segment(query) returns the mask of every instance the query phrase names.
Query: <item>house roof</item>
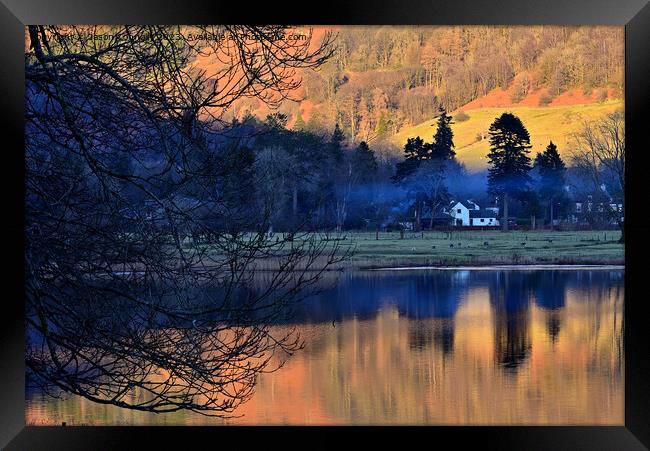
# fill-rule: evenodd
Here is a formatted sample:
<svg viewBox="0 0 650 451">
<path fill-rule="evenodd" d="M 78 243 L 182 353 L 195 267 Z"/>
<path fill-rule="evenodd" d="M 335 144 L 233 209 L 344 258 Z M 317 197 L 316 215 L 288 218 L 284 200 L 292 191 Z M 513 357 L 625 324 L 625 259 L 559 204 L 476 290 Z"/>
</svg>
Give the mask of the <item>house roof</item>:
<svg viewBox="0 0 650 451">
<path fill-rule="evenodd" d="M 469 212 L 470 214 L 470 218 L 496 218 L 497 216 L 495 212 L 491 210 L 481 209 L 479 210 L 470 210 Z"/>
<path fill-rule="evenodd" d="M 450 208 L 454 207 L 455 205 L 460 203 L 462 205 L 469 210 L 474 210 L 476 205 L 477 207 L 478 205 L 470 201 L 459 201 L 453 200 L 455 201 L 450 202 L 449 207 Z"/>
</svg>

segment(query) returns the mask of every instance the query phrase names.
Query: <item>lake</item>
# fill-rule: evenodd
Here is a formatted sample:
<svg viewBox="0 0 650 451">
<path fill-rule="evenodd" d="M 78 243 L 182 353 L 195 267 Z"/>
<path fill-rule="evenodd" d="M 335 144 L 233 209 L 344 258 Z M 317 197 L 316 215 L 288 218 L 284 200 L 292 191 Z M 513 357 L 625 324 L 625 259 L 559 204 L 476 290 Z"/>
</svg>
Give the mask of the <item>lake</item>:
<svg viewBox="0 0 650 451">
<path fill-rule="evenodd" d="M 624 269 L 603 269 L 498 269 L 424 269 L 401 271 L 361 271 L 326 276 L 324 290 L 298 305 L 290 319 L 272 326 L 279 334 L 295 326 L 304 340 L 305 347 L 289 357 L 284 366 L 275 372 L 260 374 L 254 396 L 234 413 L 240 417 L 227 420 L 187 412 L 160 414 L 133 411 L 97 404 L 79 397 L 52 398 L 37 392 L 27 393 L 26 418 L 28 424 L 110 425 L 287 424 L 451 424 L 475 425 L 498 424 L 579 424 L 624 425 Z"/>
</svg>

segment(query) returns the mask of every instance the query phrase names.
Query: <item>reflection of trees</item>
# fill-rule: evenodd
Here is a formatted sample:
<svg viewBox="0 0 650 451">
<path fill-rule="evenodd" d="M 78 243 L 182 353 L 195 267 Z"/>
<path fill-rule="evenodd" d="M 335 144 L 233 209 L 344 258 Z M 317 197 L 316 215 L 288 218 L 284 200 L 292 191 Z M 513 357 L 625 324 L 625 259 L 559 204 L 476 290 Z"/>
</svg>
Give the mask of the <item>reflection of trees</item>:
<svg viewBox="0 0 650 451">
<path fill-rule="evenodd" d="M 503 271 L 496 274 L 494 279 L 490 286 L 490 300 L 493 306 L 495 334 L 494 343 L 495 358 L 498 364 L 509 370 L 516 370 L 527 358 L 532 347 L 532 343 L 529 328 L 529 300 L 530 286 L 528 282 L 528 275 L 515 272 Z"/>
<path fill-rule="evenodd" d="M 545 313 L 546 330 L 552 343 L 556 343 L 561 329 L 562 311 L 566 302 L 566 291 L 570 278 L 569 273 L 557 271 L 541 271 L 535 274 L 534 280 L 536 281 L 534 289 L 535 302 Z"/>
<path fill-rule="evenodd" d="M 274 204 L 263 199 L 253 206 L 256 184 L 251 152 L 239 142 L 226 144 L 222 114 L 239 98 L 254 97 L 274 106 L 300 85 L 297 69 L 319 66 L 331 54 L 329 34 L 318 46 L 309 40 L 285 41 L 282 27 L 203 27 L 191 31 L 222 37 L 200 41 L 185 40 L 187 29 L 176 27 L 59 27 L 29 26 L 26 56 L 26 314 L 28 345 L 26 363 L 30 381 L 40 387 L 73 393 L 103 404 L 159 412 L 187 409 L 218 415 L 228 414 L 250 396 L 258 371 L 266 370 L 271 354 L 292 351 L 300 346 L 294 334 L 274 337 L 267 326 L 284 307 L 317 281 L 323 269 L 338 259 L 337 246 L 310 235 L 298 236 L 294 232 L 272 241 L 265 236 Z M 272 275 L 263 290 L 248 290 L 253 272 L 262 262 Z M 199 70 L 192 64 L 207 55 L 216 63 L 210 71 Z"/>
<path fill-rule="evenodd" d="M 445 355 L 452 355 L 454 346 L 454 322 L 453 318 L 435 318 L 430 321 L 413 321 L 408 324 L 408 343 L 410 349 L 419 350 L 424 350 L 433 347 L 440 350 Z"/>
<path fill-rule="evenodd" d="M 458 280 L 456 273 L 449 271 L 441 271 L 433 273 L 423 273 L 410 279 L 403 295 L 396 300 L 399 312 L 407 316 L 415 318 L 453 318 L 457 310 L 461 300 L 468 288 L 464 280 Z"/>
<path fill-rule="evenodd" d="M 594 334 L 598 334 L 603 309 L 610 310 L 609 300 L 614 299 L 621 299 L 623 277 L 621 271 L 551 271 L 513 272 L 506 271 L 497 273 L 489 281 L 490 298 L 493 306 L 495 321 L 495 359 L 506 368 L 515 369 L 526 359 L 531 349 L 529 303 L 532 298 L 536 304 L 544 313 L 547 332 L 552 343 L 556 342 L 560 333 L 568 290 L 575 290 L 581 294 L 580 301 L 594 305 L 588 311 L 593 314 Z"/>
<path fill-rule="evenodd" d="M 376 272 L 359 272 L 339 277 L 335 274 L 328 274 L 321 278 L 318 284 L 319 292 L 307 302 L 298 304 L 289 320 L 309 322 L 330 322 L 350 318 L 369 319 L 375 317 L 380 309 L 390 306 L 396 306 L 400 315 L 415 319 L 434 318 L 453 318 L 462 300 L 466 295 L 468 287 L 466 278 L 460 279 L 450 271 L 427 271 L 417 274 L 409 271 L 400 274 Z"/>
<path fill-rule="evenodd" d="M 600 284 L 611 285 L 610 299 L 602 304 L 589 301 L 590 284 L 578 282 L 578 271 L 566 272 L 566 306 L 554 311 L 530 307 L 529 326 L 532 343 L 530 363 L 518 368 L 518 378 L 502 379 L 503 367 L 494 363 L 494 324 L 488 320 L 491 316 L 486 288 L 496 283 L 495 272 L 480 271 L 469 282 L 468 300 L 455 316 L 453 352 L 446 355 L 437 348 L 435 334 L 447 320 L 443 318 L 413 319 L 399 314 L 391 304 L 366 320 L 350 317 L 333 327 L 326 322 L 314 324 L 309 321 L 273 326 L 272 336 L 282 336 L 298 325 L 305 342 L 305 349 L 289 358 L 281 371 L 260 375 L 253 399 L 236 410 L 245 416 L 233 422 L 250 424 L 291 422 L 296 424 L 357 423 L 512 424 L 512 408 L 516 406 L 519 423 L 619 424 L 623 420 L 622 335 L 622 279 L 616 282 L 603 270 L 593 275 L 591 288 Z M 32 424 L 56 424 L 59 418 L 74 423 L 114 424 L 118 422 L 137 424 L 217 424 L 221 421 L 183 412 L 166 415 L 152 415 L 147 412 L 129 412 L 76 398 L 65 400 L 47 398 L 43 414 L 42 403 L 33 398 L 27 409 L 27 423 Z M 550 347 L 544 330 L 546 311 L 561 314 L 564 329 L 555 346 Z M 372 275 L 376 285 L 394 286 L 395 279 L 375 271 Z M 343 291 L 337 293 L 347 302 L 355 302 Z M 539 286 L 540 280 L 528 284 L 534 293 Z M 328 274 L 322 279 L 337 278 L 339 274 Z"/>
</svg>

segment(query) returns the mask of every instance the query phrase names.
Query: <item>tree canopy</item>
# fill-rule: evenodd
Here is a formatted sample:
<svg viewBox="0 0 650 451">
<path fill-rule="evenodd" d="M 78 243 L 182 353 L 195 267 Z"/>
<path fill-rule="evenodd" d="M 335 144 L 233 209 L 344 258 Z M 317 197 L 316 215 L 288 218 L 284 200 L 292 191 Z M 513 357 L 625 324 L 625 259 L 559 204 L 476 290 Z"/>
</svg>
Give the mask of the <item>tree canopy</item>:
<svg viewBox="0 0 650 451">
<path fill-rule="evenodd" d="M 531 181 L 529 173 L 531 166 L 531 160 L 528 155 L 531 147 L 529 133 L 519 118 L 511 113 L 504 113 L 491 124 L 489 131 L 490 150 L 487 156 L 489 164 L 488 175 L 489 191 L 495 195 L 505 194 L 517 196 L 527 191 Z"/>
</svg>

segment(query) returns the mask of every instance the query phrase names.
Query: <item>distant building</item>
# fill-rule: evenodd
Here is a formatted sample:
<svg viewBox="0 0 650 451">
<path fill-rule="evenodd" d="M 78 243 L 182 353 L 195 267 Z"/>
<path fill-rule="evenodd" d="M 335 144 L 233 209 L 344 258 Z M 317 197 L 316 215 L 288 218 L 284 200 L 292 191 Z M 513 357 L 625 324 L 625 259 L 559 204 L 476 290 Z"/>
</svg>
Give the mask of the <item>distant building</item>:
<svg viewBox="0 0 650 451">
<path fill-rule="evenodd" d="M 623 205 L 621 201 L 610 197 L 609 200 L 605 200 L 595 201 L 592 195 L 587 195 L 586 197 L 579 199 L 574 202 L 573 210 L 569 217 L 569 221 L 575 223 L 582 224 L 593 222 L 606 223 L 615 225 L 617 215 L 623 212 Z"/>
<path fill-rule="evenodd" d="M 459 226 L 470 226 L 471 224 L 470 210 L 480 211 L 480 207 L 472 201 L 453 201 L 449 204 L 448 208 L 450 216 L 454 219 L 454 225 Z"/>
<path fill-rule="evenodd" d="M 480 227 L 494 227 L 499 226 L 498 214 L 499 210 L 497 207 L 482 208 L 476 203 L 470 200 L 452 201 L 447 205 L 439 208 L 433 212 L 433 226 Z M 432 213 L 430 209 L 424 209 L 422 217 L 422 226 L 427 227 L 432 223 L 431 218 Z"/>
<path fill-rule="evenodd" d="M 497 218 L 497 213 L 495 213 L 493 209 L 481 209 L 477 210 L 470 210 L 470 220 L 472 226 L 498 226 L 499 222 Z"/>
</svg>

